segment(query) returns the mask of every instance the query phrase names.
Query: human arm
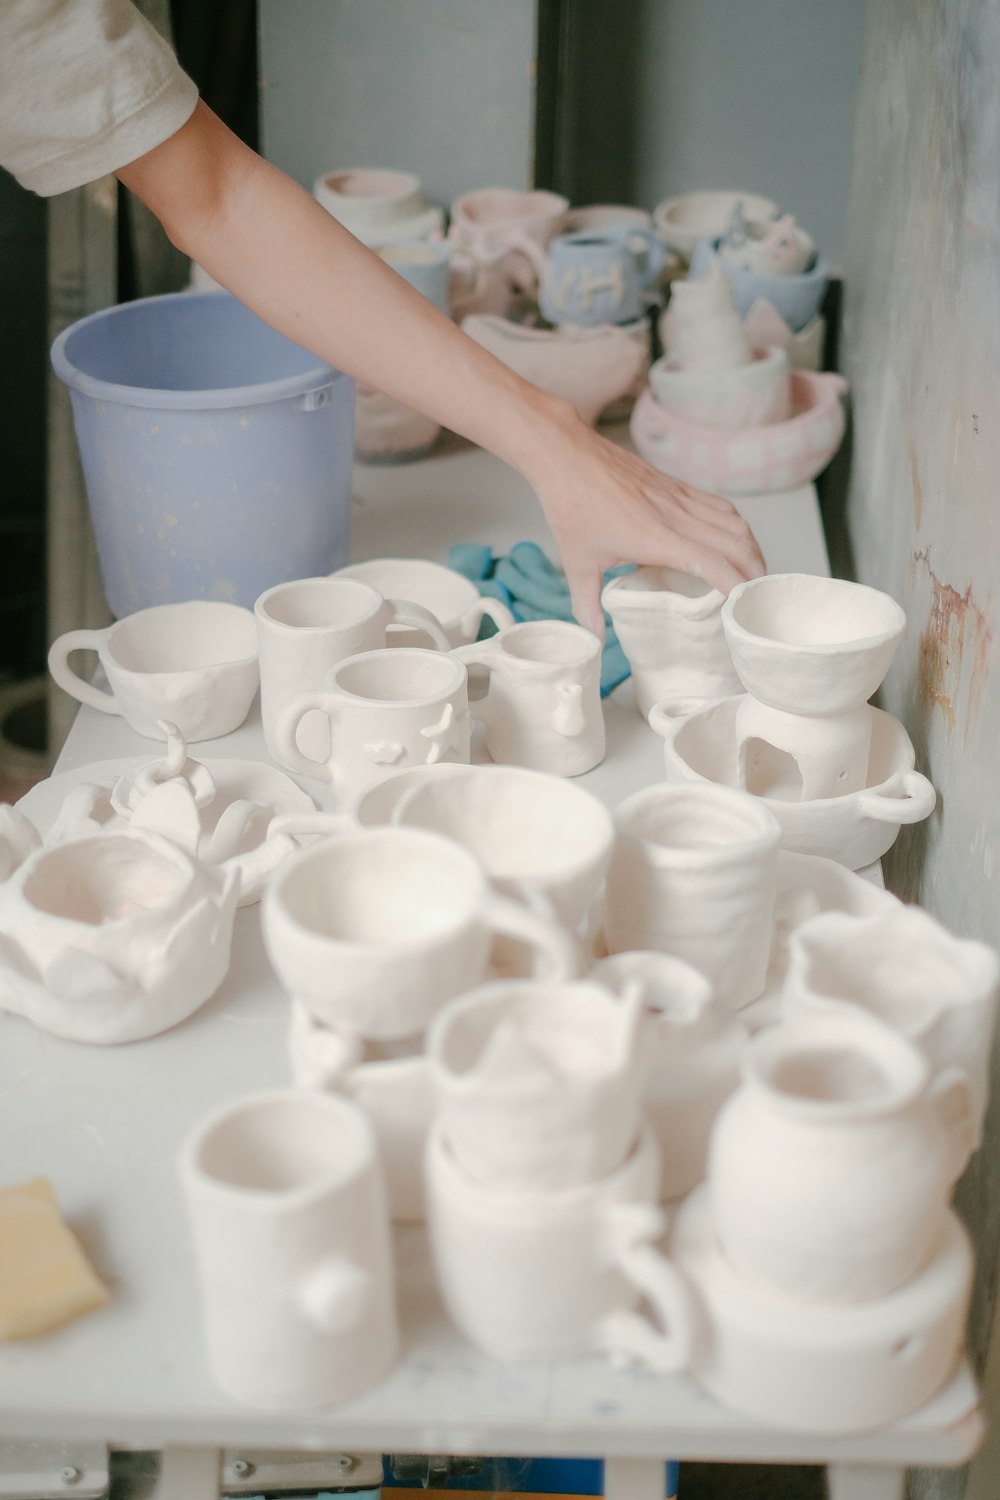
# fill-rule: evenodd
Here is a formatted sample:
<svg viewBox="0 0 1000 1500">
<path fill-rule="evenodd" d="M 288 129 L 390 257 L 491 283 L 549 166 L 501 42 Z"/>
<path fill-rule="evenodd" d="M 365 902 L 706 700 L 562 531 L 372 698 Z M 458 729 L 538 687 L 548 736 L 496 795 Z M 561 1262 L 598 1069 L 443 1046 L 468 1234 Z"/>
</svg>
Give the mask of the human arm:
<svg viewBox="0 0 1000 1500">
<path fill-rule="evenodd" d="M 730 504 L 662 475 L 591 430 L 570 406 L 524 381 L 465 335 L 315 203 L 305 191 L 241 143 L 202 102 L 170 138 L 119 170 L 118 176 L 157 216 L 173 242 L 272 326 L 338 368 L 469 438 L 521 471 L 536 490 L 560 550 L 578 620 L 600 634 L 604 629 L 599 597 L 602 572 L 621 561 L 667 565 L 697 574 L 723 591 L 763 570 L 763 562 L 749 528 Z"/>
</svg>

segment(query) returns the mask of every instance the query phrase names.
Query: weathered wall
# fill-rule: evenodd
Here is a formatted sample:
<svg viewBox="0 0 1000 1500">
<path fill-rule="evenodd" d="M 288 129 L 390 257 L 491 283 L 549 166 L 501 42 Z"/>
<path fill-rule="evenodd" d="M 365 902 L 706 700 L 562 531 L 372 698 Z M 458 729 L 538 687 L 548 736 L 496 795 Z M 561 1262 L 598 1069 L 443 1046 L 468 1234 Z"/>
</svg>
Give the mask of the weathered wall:
<svg viewBox="0 0 1000 1500">
<path fill-rule="evenodd" d="M 881 0 L 871 7 L 865 48 L 849 220 L 844 338 L 845 370 L 852 382 L 855 433 L 847 518 L 859 577 L 898 596 L 909 612 L 907 635 L 883 693 L 885 706 L 905 720 L 921 765 L 939 790 L 939 807 L 930 822 L 902 835 L 886 867 L 889 884 L 908 899 L 919 900 L 954 930 L 1000 944 L 1000 797 L 997 790 L 1000 690 L 997 603 L 1000 593 L 1000 7 L 993 0 Z M 985 1145 L 960 1188 L 960 1204 L 978 1243 L 980 1275 L 970 1328 L 975 1355 L 985 1351 L 995 1296 L 1000 1219 L 1000 1091 L 995 1086 Z M 914 1494 L 958 1494 L 961 1482 L 953 1476 L 920 1476 Z"/>
</svg>

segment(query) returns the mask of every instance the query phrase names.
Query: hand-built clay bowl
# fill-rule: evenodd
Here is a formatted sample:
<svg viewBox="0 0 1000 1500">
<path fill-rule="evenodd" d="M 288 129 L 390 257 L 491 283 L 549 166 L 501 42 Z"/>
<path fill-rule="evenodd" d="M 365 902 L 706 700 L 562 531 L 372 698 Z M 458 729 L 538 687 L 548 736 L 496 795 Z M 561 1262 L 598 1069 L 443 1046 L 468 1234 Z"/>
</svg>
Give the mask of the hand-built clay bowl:
<svg viewBox="0 0 1000 1500">
<path fill-rule="evenodd" d="M 686 369 L 663 358 L 653 364 L 649 372 L 649 382 L 657 401 L 670 412 L 690 423 L 728 430 L 769 425 L 787 420 L 790 413 L 790 387 L 787 355 L 781 348 L 757 349 L 751 362 L 726 369 L 705 371 Z"/>
<path fill-rule="evenodd" d="M 791 713 L 828 717 L 860 708 L 876 692 L 890 666 L 907 621 L 903 609 L 888 594 L 855 582 L 800 573 L 772 574 L 738 585 L 722 607 L 722 624 L 737 672 L 746 690 L 762 703 Z"/>
<path fill-rule="evenodd" d="M 853 870 L 879 860 L 895 842 L 900 826 L 921 821 L 931 814 L 936 800 L 932 783 L 914 769 L 914 749 L 903 726 L 888 713 L 872 708 L 872 736 L 866 788 L 856 792 L 801 803 L 762 797 L 782 827 L 782 848 L 833 859 Z M 736 715 L 743 695 L 737 695 L 690 713 L 671 714 L 659 706 L 649 715 L 652 728 L 664 737 L 665 769 L 669 782 L 711 782 L 734 787 L 737 778 Z"/>
<path fill-rule="evenodd" d="M 629 428 L 638 451 L 653 467 L 707 490 L 732 496 L 760 494 L 795 488 L 811 481 L 828 464 L 843 438 L 845 420 L 840 400 L 848 386 L 838 374 L 818 374 L 796 371 L 789 376 L 792 415 L 785 421 L 766 426 L 727 430 L 695 425 L 666 410 L 647 389 L 637 401 Z"/>
<path fill-rule="evenodd" d="M 325 173 L 316 178 L 313 190 L 316 200 L 363 243 L 375 248 L 401 240 L 422 240 L 439 231 L 443 223 L 443 210 L 423 204 L 421 179 L 412 173 L 384 169 L 352 168 Z"/>
<path fill-rule="evenodd" d="M 723 234 L 737 205 L 741 205 L 745 219 L 750 225 L 763 228 L 767 223 L 777 218 L 779 211 L 777 204 L 759 195 L 724 191 L 703 191 L 668 198 L 657 205 L 653 214 L 654 226 L 666 246 L 688 262 L 700 240 L 718 238 Z"/>
<path fill-rule="evenodd" d="M 725 258 L 720 258 L 720 264 L 732 287 L 741 317 L 746 317 L 754 303 L 761 298 L 768 300 L 794 333 L 800 331 L 815 318 L 820 309 L 830 279 L 830 270 L 826 261 L 819 256 L 812 266 L 801 272 L 768 275 L 746 269 Z M 690 274 L 695 280 L 707 272 L 712 255 L 720 249 L 720 240 L 703 239 L 695 248 L 691 257 Z"/>
</svg>

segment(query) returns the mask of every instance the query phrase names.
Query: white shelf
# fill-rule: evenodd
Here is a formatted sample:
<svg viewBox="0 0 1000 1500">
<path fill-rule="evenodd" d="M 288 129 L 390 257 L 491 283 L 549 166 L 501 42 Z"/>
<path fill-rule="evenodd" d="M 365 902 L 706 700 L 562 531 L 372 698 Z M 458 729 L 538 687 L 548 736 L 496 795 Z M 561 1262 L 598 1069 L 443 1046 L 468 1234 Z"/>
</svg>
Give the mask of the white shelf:
<svg viewBox="0 0 1000 1500">
<path fill-rule="evenodd" d="M 398 1255 L 404 1346 L 402 1362 L 382 1385 L 358 1401 L 320 1413 L 270 1415 L 236 1407 L 214 1389 L 204 1363 L 194 1266 L 173 1162 L 180 1142 L 197 1119 L 223 1100 L 290 1080 L 285 1045 L 287 1006 L 262 952 L 258 906 L 239 912 L 232 970 L 215 999 L 184 1025 L 154 1040 L 118 1048 L 94 1048 L 58 1041 L 16 1018 L 0 1014 L 0 1183 L 45 1174 L 114 1296 L 110 1306 L 43 1339 L 0 1346 L 0 1436 L 95 1439 L 123 1445 L 217 1447 L 251 1443 L 276 1448 L 737 1459 L 921 1465 L 961 1464 L 974 1451 L 981 1433 L 975 1386 L 966 1368 L 938 1400 L 904 1423 L 870 1436 L 835 1439 L 768 1428 L 722 1408 L 691 1380 L 614 1370 L 598 1359 L 537 1367 L 503 1368 L 468 1346 L 441 1314 L 420 1230 L 399 1232 Z M 502 551 L 521 538 L 547 539 L 524 482 L 497 462 L 471 449 L 455 449 L 409 469 L 360 470 L 354 556 L 412 553 L 443 558 L 452 540 L 483 540 Z M 742 503 L 774 570 L 828 571 L 815 494 L 811 488 Z M 607 704 L 609 759 L 584 782 L 611 803 L 662 776 L 662 743 L 640 723 L 627 684 Z M 152 747 L 117 720 L 83 709 L 60 761 L 60 770 L 110 756 L 148 753 Z M 203 752 L 260 758 L 263 746 L 256 710 L 247 726 Z"/>
</svg>

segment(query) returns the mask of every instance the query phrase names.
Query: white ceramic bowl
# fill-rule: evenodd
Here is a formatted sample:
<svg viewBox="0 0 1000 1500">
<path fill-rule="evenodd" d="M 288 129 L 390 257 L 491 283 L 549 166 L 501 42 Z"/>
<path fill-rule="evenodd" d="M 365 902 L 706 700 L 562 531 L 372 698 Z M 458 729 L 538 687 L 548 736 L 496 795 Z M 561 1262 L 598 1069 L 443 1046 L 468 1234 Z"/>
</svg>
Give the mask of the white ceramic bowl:
<svg viewBox="0 0 1000 1500">
<path fill-rule="evenodd" d="M 657 401 L 668 410 L 690 422 L 715 428 L 734 429 L 764 426 L 786 420 L 791 413 L 788 357 L 784 350 L 773 347 L 755 351 L 751 363 L 716 371 L 689 370 L 661 358 L 649 370 L 649 381 Z"/>
<path fill-rule="evenodd" d="M 654 226 L 666 246 L 687 261 L 699 240 L 716 238 L 724 233 L 736 206 L 741 203 L 747 224 L 763 227 L 779 215 L 778 205 L 762 196 L 734 191 L 703 191 L 668 198 L 657 205 L 653 214 Z"/>
<path fill-rule="evenodd" d="M 890 595 L 862 584 L 808 574 L 786 573 L 768 575 L 736 586 L 722 607 L 722 623 L 736 670 L 747 692 L 771 707 L 805 715 L 829 716 L 857 709 L 875 693 L 888 670 L 905 627 L 906 613 Z"/>
</svg>

